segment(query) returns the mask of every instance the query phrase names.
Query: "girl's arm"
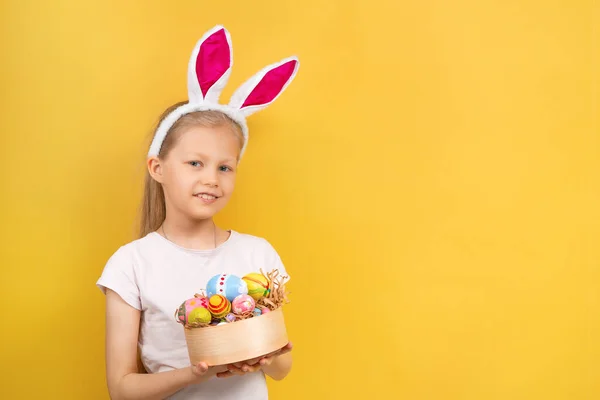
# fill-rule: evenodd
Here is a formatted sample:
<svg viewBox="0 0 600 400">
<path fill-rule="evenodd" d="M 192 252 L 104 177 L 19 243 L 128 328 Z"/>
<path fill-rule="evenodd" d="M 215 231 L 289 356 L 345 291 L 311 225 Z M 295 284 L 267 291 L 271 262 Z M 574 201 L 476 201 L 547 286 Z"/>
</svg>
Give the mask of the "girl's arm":
<svg viewBox="0 0 600 400">
<path fill-rule="evenodd" d="M 106 357 L 107 381 L 110 397 L 114 400 L 145 399 L 162 399 L 171 395 L 189 385 L 199 383 L 207 380 L 224 369 L 207 368 L 206 363 L 200 363 L 196 366 L 170 371 L 153 374 L 138 373 L 138 339 L 140 312 L 126 303 L 118 294 L 111 290 L 107 289 L 106 298 Z"/>
<path fill-rule="evenodd" d="M 292 364 L 292 354 L 288 352 L 284 354 L 278 355 L 273 358 L 270 363 L 263 361 L 262 369 L 264 373 L 270 377 L 275 380 L 281 380 L 285 378 L 291 370 Z"/>
</svg>

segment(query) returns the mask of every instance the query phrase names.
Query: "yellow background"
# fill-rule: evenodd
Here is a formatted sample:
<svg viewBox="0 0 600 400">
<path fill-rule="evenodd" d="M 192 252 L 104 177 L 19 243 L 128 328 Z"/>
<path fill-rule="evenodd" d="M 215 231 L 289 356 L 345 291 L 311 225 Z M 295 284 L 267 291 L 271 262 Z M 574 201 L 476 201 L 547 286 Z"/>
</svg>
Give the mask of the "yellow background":
<svg viewBox="0 0 600 400">
<path fill-rule="evenodd" d="M 591 1 L 488 0 L 256 1 L 12 1 L 0 3 L 1 165 L 1 328 L 0 399 L 106 399 L 104 364 L 104 298 L 94 285 L 108 257 L 122 244 L 132 240 L 148 132 L 163 107 L 184 98 L 187 59 L 198 37 L 216 23 L 223 23 L 232 33 L 235 65 L 223 100 L 244 80 L 265 65 L 295 53 L 301 58 L 298 78 L 275 104 L 249 119 L 251 138 L 233 201 L 219 219 L 223 227 L 267 237 L 279 251 L 293 278 L 287 316 L 289 333 L 296 346 L 293 373 L 282 382 L 269 382 L 272 399 L 392 398 L 405 399 L 600 399 L 600 201 L 600 139 L 598 130 L 599 6 Z"/>
</svg>

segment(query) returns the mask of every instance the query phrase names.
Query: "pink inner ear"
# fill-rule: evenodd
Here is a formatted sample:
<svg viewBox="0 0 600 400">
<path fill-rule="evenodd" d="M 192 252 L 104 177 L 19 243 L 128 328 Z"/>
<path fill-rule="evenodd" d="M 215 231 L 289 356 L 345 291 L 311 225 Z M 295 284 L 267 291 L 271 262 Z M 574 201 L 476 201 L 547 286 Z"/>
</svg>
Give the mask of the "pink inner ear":
<svg viewBox="0 0 600 400">
<path fill-rule="evenodd" d="M 230 67 L 230 49 L 224 29 L 220 29 L 207 38 L 201 45 L 196 61 L 196 73 L 203 96 L 206 96 L 208 91 Z"/>
<path fill-rule="evenodd" d="M 296 60 L 291 60 L 269 71 L 261 80 L 246 99 L 241 108 L 252 106 L 266 104 L 272 101 L 280 92 L 293 73 L 297 62 Z"/>
</svg>

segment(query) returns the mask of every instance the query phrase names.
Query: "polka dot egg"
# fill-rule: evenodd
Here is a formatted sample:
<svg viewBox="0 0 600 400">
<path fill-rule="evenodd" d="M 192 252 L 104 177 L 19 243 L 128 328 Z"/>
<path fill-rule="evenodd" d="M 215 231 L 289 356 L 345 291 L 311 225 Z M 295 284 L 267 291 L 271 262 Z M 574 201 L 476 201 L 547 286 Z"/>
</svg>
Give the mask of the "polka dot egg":
<svg viewBox="0 0 600 400">
<path fill-rule="evenodd" d="M 209 298 L 217 294 L 221 295 L 231 302 L 239 295 L 248 293 L 248 288 L 246 282 L 237 276 L 229 274 L 220 274 L 212 277 L 208 282 L 206 288 L 207 294 Z"/>
<path fill-rule="evenodd" d="M 201 308 L 208 309 L 209 303 L 207 298 L 201 297 L 194 297 L 183 302 L 178 309 L 177 314 L 177 318 L 178 322 L 185 325 L 191 322 L 191 319 L 197 318 L 195 314 L 201 313 L 201 311 L 197 311 L 193 316 L 192 314 L 197 308 Z"/>
</svg>

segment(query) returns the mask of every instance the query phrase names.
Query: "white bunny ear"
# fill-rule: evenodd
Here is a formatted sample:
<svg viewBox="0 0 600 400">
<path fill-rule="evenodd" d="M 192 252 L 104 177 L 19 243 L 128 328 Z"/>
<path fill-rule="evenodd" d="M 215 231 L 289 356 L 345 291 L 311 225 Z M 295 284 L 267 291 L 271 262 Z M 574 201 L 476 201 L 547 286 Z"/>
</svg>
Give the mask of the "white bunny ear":
<svg viewBox="0 0 600 400">
<path fill-rule="evenodd" d="M 223 26 L 218 25 L 205 33 L 202 38 L 198 41 L 191 55 L 188 66 L 188 94 L 189 102 L 199 104 L 206 102 L 217 103 L 220 95 L 230 76 L 233 59 L 230 34 Z"/>
<path fill-rule="evenodd" d="M 297 57 L 289 57 L 277 63 L 267 66 L 260 71 L 243 84 L 232 96 L 229 106 L 237 110 L 246 117 L 258 111 L 263 109 L 276 100 L 279 95 L 284 91 L 294 78 L 299 67 L 299 62 Z"/>
</svg>

